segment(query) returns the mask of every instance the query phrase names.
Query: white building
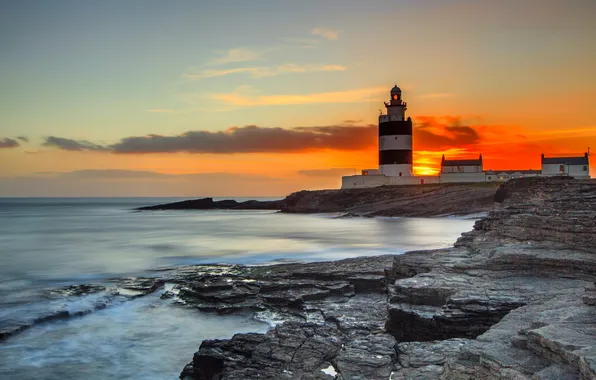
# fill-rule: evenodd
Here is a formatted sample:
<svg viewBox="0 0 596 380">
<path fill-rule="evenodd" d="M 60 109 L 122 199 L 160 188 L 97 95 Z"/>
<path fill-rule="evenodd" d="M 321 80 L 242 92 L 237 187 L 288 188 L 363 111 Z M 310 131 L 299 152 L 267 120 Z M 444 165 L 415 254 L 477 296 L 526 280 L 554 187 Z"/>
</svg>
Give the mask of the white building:
<svg viewBox="0 0 596 380">
<path fill-rule="evenodd" d="M 589 159 L 589 154 L 587 151 L 584 156 L 576 157 L 559 157 L 545 158 L 544 154 L 542 154 L 542 175 L 547 176 L 571 176 L 577 178 L 590 178 Z"/>
<path fill-rule="evenodd" d="M 446 160 L 444 154 L 441 161 L 440 182 L 485 182 L 486 178 L 483 169 L 482 155 L 480 155 L 478 159 L 454 160 Z"/>
<path fill-rule="evenodd" d="M 444 155 L 442 156 L 441 167 L 441 174 L 460 173 L 479 173 L 483 172 L 482 154 L 480 154 L 479 159 L 475 160 L 446 160 Z"/>
</svg>

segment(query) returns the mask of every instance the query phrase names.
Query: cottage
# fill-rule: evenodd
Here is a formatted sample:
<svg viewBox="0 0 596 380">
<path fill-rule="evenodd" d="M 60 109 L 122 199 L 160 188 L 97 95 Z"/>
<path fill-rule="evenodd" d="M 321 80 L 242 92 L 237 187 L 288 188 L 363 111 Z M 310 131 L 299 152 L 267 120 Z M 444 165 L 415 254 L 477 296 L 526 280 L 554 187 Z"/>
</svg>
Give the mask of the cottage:
<svg viewBox="0 0 596 380">
<path fill-rule="evenodd" d="M 545 158 L 544 154 L 542 154 L 542 176 L 570 176 L 578 178 L 590 178 L 589 161 L 589 154 L 587 151 L 584 156 L 576 157 L 553 157 Z"/>
<path fill-rule="evenodd" d="M 446 160 L 444 154 L 441 162 L 441 174 L 450 173 L 479 173 L 483 172 L 482 155 L 481 153 L 478 160 Z"/>
</svg>

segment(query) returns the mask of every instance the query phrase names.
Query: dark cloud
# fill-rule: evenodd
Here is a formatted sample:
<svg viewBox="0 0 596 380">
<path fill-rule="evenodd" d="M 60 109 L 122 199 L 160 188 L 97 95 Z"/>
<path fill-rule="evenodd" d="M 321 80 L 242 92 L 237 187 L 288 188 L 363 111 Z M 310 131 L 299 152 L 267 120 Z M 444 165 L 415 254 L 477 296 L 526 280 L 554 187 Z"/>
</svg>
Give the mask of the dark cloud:
<svg viewBox="0 0 596 380">
<path fill-rule="evenodd" d="M 301 170 L 297 172 L 300 176 L 301 175 L 312 177 L 341 177 L 341 176 L 357 174 L 354 168 L 331 168 L 329 169 L 323 169 Z"/>
<path fill-rule="evenodd" d="M 225 131 L 189 131 L 179 135 L 170 136 L 153 134 L 123 138 L 115 144 L 105 145 L 83 140 L 76 140 L 53 136 L 47 137 L 43 145 L 70 151 L 84 151 L 107 152 L 123 154 L 175 153 L 181 152 L 202 154 L 267 153 L 288 153 L 319 150 L 363 151 L 375 149 L 377 145 L 378 133 L 376 125 L 355 125 L 353 120 L 345 120 L 341 125 L 298 127 L 289 129 L 261 127 L 253 125 L 231 128 Z M 460 120 L 454 117 L 441 118 L 421 117 L 416 120 L 413 134 L 415 149 L 437 151 L 453 148 L 461 148 L 481 143 L 480 129 L 470 126 L 460 125 Z"/>
<path fill-rule="evenodd" d="M 20 144 L 16 140 L 9 138 L 0 138 L 0 148 L 15 148 L 20 146 Z"/>
<path fill-rule="evenodd" d="M 458 148 L 478 144 L 482 138 L 473 127 L 459 125 L 459 120 L 451 118 L 445 122 L 434 118 L 423 117 L 416 124 L 413 133 L 415 149 L 426 150 L 442 150 L 452 148 Z"/>
<path fill-rule="evenodd" d="M 42 145 L 50 147 L 54 147 L 58 148 L 62 150 L 71 151 L 109 151 L 109 149 L 104 146 L 97 144 L 84 140 L 77 140 L 59 137 L 53 136 L 47 137 Z"/>
<path fill-rule="evenodd" d="M 29 142 L 29 138 L 25 136 L 18 136 L 16 137 L 19 141 L 20 140 L 24 142 Z"/>
<path fill-rule="evenodd" d="M 283 153 L 325 149 L 340 150 L 365 150 L 376 145 L 377 127 L 373 125 L 357 126 L 347 126 L 343 125 L 312 127 L 297 127 L 292 129 L 274 128 L 264 128 L 251 125 L 243 127 L 235 127 L 221 132 L 199 131 L 191 131 L 175 136 L 152 135 L 127 137 L 112 145 L 100 145 L 88 141 L 63 138 L 52 136 L 47 138 L 43 145 L 71 151 L 95 151 L 128 154 L 161 153 L 173 153 L 177 152 L 223 154 L 242 153 Z"/>
</svg>

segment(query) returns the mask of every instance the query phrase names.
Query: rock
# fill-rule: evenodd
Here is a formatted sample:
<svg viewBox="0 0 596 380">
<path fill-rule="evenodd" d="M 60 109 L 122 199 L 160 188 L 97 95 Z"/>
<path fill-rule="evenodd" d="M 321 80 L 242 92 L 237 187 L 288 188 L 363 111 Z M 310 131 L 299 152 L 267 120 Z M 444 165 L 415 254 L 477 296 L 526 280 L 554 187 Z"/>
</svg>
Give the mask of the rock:
<svg viewBox="0 0 596 380">
<path fill-rule="evenodd" d="M 456 359 L 445 362 L 442 372 L 433 367 L 424 370 L 440 374 L 441 379 L 560 379 L 593 378 L 593 347 L 596 342 L 595 330 L 596 310 L 591 304 L 594 293 L 592 283 L 596 274 L 596 182 L 536 178 L 511 181 L 506 184 L 509 196 L 504 208 L 493 212 L 476 223 L 472 232 L 465 234 L 451 249 L 429 253 L 409 253 L 398 257 L 391 272 L 395 280 L 394 286 L 389 289 L 390 301 L 387 329 L 400 341 L 410 341 L 455 338 L 473 338 L 460 351 Z M 429 358 L 428 367 L 437 365 Z M 398 374 L 408 373 L 401 369 Z"/>
<path fill-rule="evenodd" d="M 281 201 L 255 201 L 237 202 L 233 200 L 215 201 L 211 198 L 207 198 L 136 208 L 140 211 L 161 210 L 258 209 L 277 210 L 287 213 L 343 213 L 342 217 L 375 216 L 432 216 L 452 214 L 463 215 L 489 211 L 493 204 L 492 198 L 498 184 L 494 183 L 484 184 L 440 184 L 401 186 L 385 186 L 374 188 L 335 190 L 301 191 L 291 194 Z"/>
<path fill-rule="evenodd" d="M 294 264 L 249 268 L 239 266 L 218 270 L 216 274 L 200 270 L 183 282 L 180 296 L 190 305 L 205 310 L 229 312 L 245 309 L 257 310 L 258 317 L 279 323 L 266 334 L 239 334 L 228 340 L 205 341 L 180 377 L 188 379 L 410 379 L 596 379 L 596 291 L 593 285 L 596 277 L 596 183 L 558 178 L 534 178 L 509 181 L 506 185 L 508 196 L 503 207 L 482 218 L 449 249 L 410 252 L 403 255 L 352 259 L 332 263 Z M 341 194 L 304 192 L 290 195 L 285 212 L 312 212 L 316 210 L 357 212 L 358 205 L 386 204 L 370 214 L 381 214 L 387 210 L 408 215 L 412 199 L 444 201 L 447 209 L 454 194 L 465 197 L 464 187 L 413 187 L 399 189 L 410 199 L 399 207 L 389 199 L 398 190 L 381 188 L 376 194 L 351 192 Z"/>
<path fill-rule="evenodd" d="M 270 331 L 266 334 L 236 334 L 231 340 L 207 340 L 202 343 L 200 349 L 194 356 L 192 364 L 186 367 L 181 377 L 203 380 L 260 379 L 329 379 L 330 377 L 322 370 L 328 367 L 328 361 L 335 356 L 342 346 L 343 336 L 341 332 L 332 325 L 301 324 L 292 322 L 287 322 Z"/>
<path fill-rule="evenodd" d="M 229 200 L 215 201 L 211 198 L 204 198 L 200 199 L 188 200 L 177 202 L 136 208 L 137 211 L 164 210 L 200 210 L 223 209 L 259 209 L 278 210 L 280 207 L 279 201 L 259 201 L 253 200 L 242 202 L 238 202 L 234 200 Z"/>
<path fill-rule="evenodd" d="M 46 295 L 50 298 L 60 298 L 74 296 L 83 296 L 100 292 L 106 290 L 106 286 L 91 284 L 83 284 L 79 285 L 73 285 L 49 290 Z"/>
<path fill-rule="evenodd" d="M 417 380 L 437 380 L 441 379 L 441 375 L 445 372 L 444 367 L 446 363 L 453 362 L 457 359 L 462 347 L 467 345 L 472 341 L 464 339 L 451 339 L 442 341 L 420 342 L 399 343 L 397 352 L 399 361 L 398 368 L 390 379 Z"/>
</svg>

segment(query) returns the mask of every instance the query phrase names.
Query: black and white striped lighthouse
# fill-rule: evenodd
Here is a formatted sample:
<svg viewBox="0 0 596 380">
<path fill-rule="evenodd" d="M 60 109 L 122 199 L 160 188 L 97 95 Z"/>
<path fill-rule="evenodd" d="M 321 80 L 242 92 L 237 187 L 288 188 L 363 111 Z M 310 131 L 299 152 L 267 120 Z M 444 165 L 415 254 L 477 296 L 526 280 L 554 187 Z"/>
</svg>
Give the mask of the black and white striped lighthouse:
<svg viewBox="0 0 596 380">
<path fill-rule="evenodd" d="M 387 176 L 412 176 L 413 157 L 412 148 L 412 122 L 410 118 L 405 119 L 405 112 L 407 108 L 407 104 L 402 101 L 402 91 L 397 85 L 390 90 L 391 98 L 389 102 L 384 103 L 388 113 L 379 115 L 379 172 Z"/>
</svg>

